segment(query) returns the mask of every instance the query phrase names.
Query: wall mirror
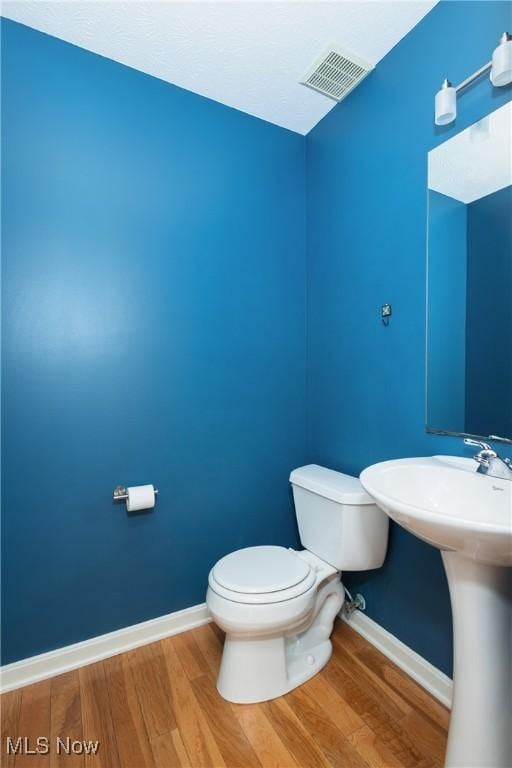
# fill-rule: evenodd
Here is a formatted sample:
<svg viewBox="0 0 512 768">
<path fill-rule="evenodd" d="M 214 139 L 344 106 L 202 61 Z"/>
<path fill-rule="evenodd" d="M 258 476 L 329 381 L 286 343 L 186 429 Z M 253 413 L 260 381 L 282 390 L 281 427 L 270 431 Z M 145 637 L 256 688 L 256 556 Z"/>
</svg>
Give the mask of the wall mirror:
<svg viewBox="0 0 512 768">
<path fill-rule="evenodd" d="M 426 427 L 429 432 L 486 437 L 497 436 L 512 442 L 512 103 L 508 103 L 430 151 L 428 155 L 427 348 Z"/>
</svg>

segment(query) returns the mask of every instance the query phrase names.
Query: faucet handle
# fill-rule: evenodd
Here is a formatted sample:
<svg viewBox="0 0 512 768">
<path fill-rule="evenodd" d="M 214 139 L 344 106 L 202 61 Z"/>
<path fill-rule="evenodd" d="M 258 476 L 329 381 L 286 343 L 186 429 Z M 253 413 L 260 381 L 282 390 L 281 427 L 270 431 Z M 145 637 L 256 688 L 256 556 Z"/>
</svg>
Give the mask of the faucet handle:
<svg viewBox="0 0 512 768">
<path fill-rule="evenodd" d="M 464 444 L 479 448 L 479 452 L 472 458 L 477 462 L 488 469 L 490 460 L 499 458 L 497 452 L 489 445 L 483 441 L 470 439 L 471 438 L 464 438 Z"/>
<path fill-rule="evenodd" d="M 470 446 L 476 447 L 484 451 L 490 451 L 494 452 L 490 445 L 482 441 L 469 438 L 464 438 L 464 444 Z"/>
</svg>

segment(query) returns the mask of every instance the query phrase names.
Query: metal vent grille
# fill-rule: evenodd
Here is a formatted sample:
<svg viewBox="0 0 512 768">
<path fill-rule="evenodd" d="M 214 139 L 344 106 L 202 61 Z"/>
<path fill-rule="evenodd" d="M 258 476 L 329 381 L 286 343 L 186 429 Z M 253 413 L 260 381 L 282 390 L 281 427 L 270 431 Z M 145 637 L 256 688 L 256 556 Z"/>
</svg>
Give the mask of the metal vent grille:
<svg viewBox="0 0 512 768">
<path fill-rule="evenodd" d="M 373 68 L 373 66 L 351 53 L 336 46 L 330 46 L 303 77 L 301 83 L 316 90 L 333 99 L 340 101 L 362 81 Z"/>
</svg>

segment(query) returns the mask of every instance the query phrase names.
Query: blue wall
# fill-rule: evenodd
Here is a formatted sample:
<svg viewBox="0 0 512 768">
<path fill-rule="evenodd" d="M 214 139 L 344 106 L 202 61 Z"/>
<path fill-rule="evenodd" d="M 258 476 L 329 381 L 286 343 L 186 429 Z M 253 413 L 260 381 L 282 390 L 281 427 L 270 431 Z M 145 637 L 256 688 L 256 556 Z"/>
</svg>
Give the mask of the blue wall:
<svg viewBox="0 0 512 768">
<path fill-rule="evenodd" d="M 467 217 L 465 203 L 429 189 L 428 194 L 428 271 L 427 408 L 426 419 L 429 427 L 458 432 L 465 432 L 466 368 L 466 331 Z"/>
<path fill-rule="evenodd" d="M 467 390 L 466 397 L 466 418 L 467 430 L 477 434 L 486 432 L 512 438 L 512 316 L 511 312 L 512 282 L 512 185 L 470 204 L 467 208 L 468 265 L 467 340 L 466 367 Z"/>
<path fill-rule="evenodd" d="M 456 125 L 436 129 L 433 120 L 434 95 L 445 76 L 458 83 L 488 60 L 502 32 L 510 27 L 511 4 L 503 2 L 441 2 L 380 62 L 374 71 L 346 100 L 332 110 L 307 137 L 308 351 L 308 459 L 354 474 L 373 462 L 398 457 L 442 453 L 464 453 L 460 439 L 425 434 L 425 272 L 427 151 L 511 98 L 511 88 L 493 90 L 485 79 L 460 98 Z M 366 594 L 369 615 L 448 674 L 451 670 L 451 621 L 448 592 L 439 552 L 392 525 L 388 557 L 383 570 L 345 577 L 349 586 Z M 381 322 L 378 309 L 385 301 L 393 304 L 393 316 L 387 329 Z"/>
<path fill-rule="evenodd" d="M 296 525 L 287 479 L 290 469 L 304 462 L 305 344 L 304 138 L 6 20 L 2 24 L 3 260 L 3 366 L 3 659 L 6 663 L 204 601 L 208 569 L 222 554 L 245 545 L 271 542 L 296 545 Z M 131 516 L 110 501 L 114 485 L 152 483 L 161 491 L 155 511 Z"/>
</svg>

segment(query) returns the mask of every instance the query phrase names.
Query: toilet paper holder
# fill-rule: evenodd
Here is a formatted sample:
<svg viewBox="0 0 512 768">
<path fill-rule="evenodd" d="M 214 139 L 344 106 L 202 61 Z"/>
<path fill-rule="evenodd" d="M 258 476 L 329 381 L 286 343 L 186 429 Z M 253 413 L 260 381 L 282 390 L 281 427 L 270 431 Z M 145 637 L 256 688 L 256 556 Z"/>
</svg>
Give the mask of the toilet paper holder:
<svg viewBox="0 0 512 768">
<path fill-rule="evenodd" d="M 126 501 L 128 498 L 127 488 L 123 486 L 117 485 L 113 492 L 113 501 Z M 154 492 L 155 496 L 157 496 L 159 492 L 155 487 Z"/>
</svg>

